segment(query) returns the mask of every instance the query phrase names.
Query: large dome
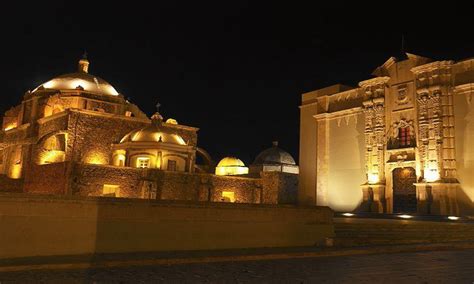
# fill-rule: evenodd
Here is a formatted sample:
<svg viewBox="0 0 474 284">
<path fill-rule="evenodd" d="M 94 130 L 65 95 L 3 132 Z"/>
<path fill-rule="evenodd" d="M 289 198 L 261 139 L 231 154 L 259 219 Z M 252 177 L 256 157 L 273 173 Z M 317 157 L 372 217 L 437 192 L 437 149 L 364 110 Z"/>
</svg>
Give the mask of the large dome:
<svg viewBox="0 0 474 284">
<path fill-rule="evenodd" d="M 276 142 L 273 142 L 273 147 L 267 149 L 261 152 L 256 158 L 254 162 L 254 165 L 272 164 L 277 164 L 296 165 L 296 163 L 293 157 L 287 152 L 278 147 L 278 142 L 274 141 Z"/>
<path fill-rule="evenodd" d="M 96 94 L 106 95 L 117 96 L 118 94 L 114 87 L 104 80 L 88 73 L 88 69 L 89 61 L 86 59 L 81 59 L 79 62 L 79 72 L 65 74 L 54 78 L 50 80 L 36 88 L 33 92 L 41 89 L 64 90 L 82 90 Z"/>
<path fill-rule="evenodd" d="M 176 134 L 172 134 L 163 132 L 158 125 L 152 122 L 151 124 L 142 128 L 132 131 L 123 137 L 120 143 L 133 142 L 161 142 L 180 145 L 186 145 L 186 143 L 182 137 Z"/>
</svg>

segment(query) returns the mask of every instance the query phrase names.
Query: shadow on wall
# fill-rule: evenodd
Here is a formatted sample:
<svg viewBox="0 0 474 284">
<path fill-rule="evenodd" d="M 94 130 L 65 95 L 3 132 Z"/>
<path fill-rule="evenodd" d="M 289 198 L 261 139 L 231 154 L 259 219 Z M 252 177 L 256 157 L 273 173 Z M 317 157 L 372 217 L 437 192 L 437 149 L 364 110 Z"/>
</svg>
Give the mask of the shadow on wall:
<svg viewBox="0 0 474 284">
<path fill-rule="evenodd" d="M 474 216 L 474 200 L 469 197 L 463 189 L 459 188 L 456 192 L 457 204 L 460 214 L 458 215 L 467 216 Z"/>
</svg>

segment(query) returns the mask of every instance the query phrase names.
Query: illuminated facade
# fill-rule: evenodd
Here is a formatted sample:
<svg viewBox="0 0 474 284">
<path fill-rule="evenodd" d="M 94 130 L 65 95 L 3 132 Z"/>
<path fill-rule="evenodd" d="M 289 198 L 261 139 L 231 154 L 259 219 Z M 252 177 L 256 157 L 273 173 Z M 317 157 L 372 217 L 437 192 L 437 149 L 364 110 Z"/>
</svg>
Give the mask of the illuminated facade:
<svg viewBox="0 0 474 284">
<path fill-rule="evenodd" d="M 197 128 L 179 124 L 174 118 L 165 119 L 157 112 L 149 119 L 137 106 L 129 102 L 111 85 L 104 80 L 89 73 L 89 61 L 84 58 L 79 61 L 77 72 L 59 76 L 26 93 L 21 104 L 8 110 L 3 117 L 3 129 L 0 133 L 0 183 L 2 191 L 71 195 L 180 200 L 238 202 L 253 203 L 295 203 L 296 197 L 297 175 L 283 173 L 247 175 L 249 170 L 233 172 L 232 176 L 214 176 L 214 164 L 208 153 L 197 146 Z"/>
<path fill-rule="evenodd" d="M 472 101 L 474 94 L 474 59 L 458 61 L 433 61 L 427 58 L 407 53 L 399 58 L 392 57 L 374 71 L 375 78 L 360 82 L 357 88 L 341 85 L 336 85 L 311 92 L 302 95 L 300 143 L 300 181 L 299 200 L 309 204 L 328 205 L 338 211 L 360 210 L 383 213 L 414 212 L 425 214 L 468 214 L 472 212 L 474 197 L 474 117 L 474 107 Z"/>
</svg>

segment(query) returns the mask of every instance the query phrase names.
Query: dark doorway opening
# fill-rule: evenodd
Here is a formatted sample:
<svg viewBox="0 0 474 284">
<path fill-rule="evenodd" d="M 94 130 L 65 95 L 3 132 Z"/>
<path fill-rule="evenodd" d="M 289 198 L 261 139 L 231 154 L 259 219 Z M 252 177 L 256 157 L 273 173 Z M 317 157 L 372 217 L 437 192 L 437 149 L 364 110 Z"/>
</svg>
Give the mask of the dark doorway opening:
<svg viewBox="0 0 474 284">
<path fill-rule="evenodd" d="M 414 184 L 416 182 L 416 173 L 415 169 L 410 167 L 404 168 L 397 168 L 393 170 L 393 213 L 415 213 L 417 210 L 416 188 Z"/>
</svg>

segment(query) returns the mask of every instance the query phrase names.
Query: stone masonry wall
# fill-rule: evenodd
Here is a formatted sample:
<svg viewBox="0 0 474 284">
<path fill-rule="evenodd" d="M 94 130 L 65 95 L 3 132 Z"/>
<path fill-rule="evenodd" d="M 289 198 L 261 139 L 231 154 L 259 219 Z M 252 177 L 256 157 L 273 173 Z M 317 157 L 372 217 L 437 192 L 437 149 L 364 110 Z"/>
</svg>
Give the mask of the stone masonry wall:
<svg viewBox="0 0 474 284">
<path fill-rule="evenodd" d="M 23 179 L 11 179 L 4 175 L 0 175 L 0 192 L 22 192 L 23 190 Z"/>
<path fill-rule="evenodd" d="M 41 165 L 31 164 L 27 175 L 25 175 L 24 187 L 24 191 L 28 193 L 49 194 L 55 194 L 62 195 L 67 194 L 67 177 L 69 176 L 68 171 L 70 164 L 69 162 L 63 162 L 59 163 L 47 164 Z"/>
<path fill-rule="evenodd" d="M 117 143 L 129 132 L 137 128 L 144 126 L 148 123 L 143 120 L 139 120 L 127 119 L 121 116 L 120 117 L 111 115 L 94 114 L 81 111 L 72 111 L 70 116 L 68 130 L 70 134 L 68 140 L 68 145 L 74 155 L 73 160 L 96 164 L 109 164 L 111 159 L 112 151 L 111 147 L 113 143 Z"/>
<path fill-rule="evenodd" d="M 77 164 L 72 170 L 74 173 L 71 185 L 73 194 L 84 196 L 101 196 L 103 192 L 103 188 L 104 184 L 119 185 L 119 197 L 136 198 L 144 198 L 144 189 L 145 183 L 150 183 L 152 187 L 156 189 L 156 199 L 169 200 L 210 201 L 218 202 L 222 201 L 222 192 L 227 191 L 234 192 L 235 198 L 235 202 L 242 203 L 260 203 L 260 196 L 262 188 L 260 179 L 224 176 L 224 177 L 207 174 L 194 174 L 179 172 L 171 172 L 149 169 L 142 169 L 104 165 Z M 277 200 L 276 196 L 272 199 Z"/>
<path fill-rule="evenodd" d="M 142 198 L 141 185 L 140 187 L 143 174 L 143 169 L 119 167 L 104 165 L 80 164 L 75 164 L 73 171 L 73 178 L 71 184 L 73 195 L 88 196 L 101 196 L 103 193 L 103 188 L 104 184 L 115 185 L 119 185 L 118 197 L 134 198 Z"/>
<path fill-rule="evenodd" d="M 211 201 L 217 202 L 222 200 L 222 191 L 234 192 L 235 200 L 236 203 L 260 203 L 261 197 L 261 190 L 262 188 L 260 179 L 226 176 L 218 176 L 212 175 L 210 183 L 211 183 Z"/>
<path fill-rule="evenodd" d="M 294 174 L 285 173 L 279 172 L 261 172 L 263 192 L 262 203 L 271 204 L 296 204 L 297 200 L 298 190 L 298 175 Z"/>
</svg>

